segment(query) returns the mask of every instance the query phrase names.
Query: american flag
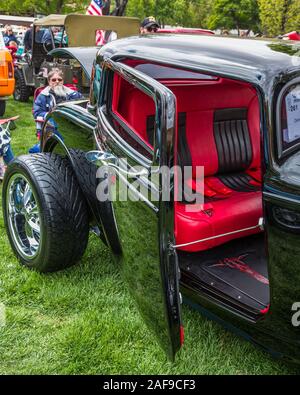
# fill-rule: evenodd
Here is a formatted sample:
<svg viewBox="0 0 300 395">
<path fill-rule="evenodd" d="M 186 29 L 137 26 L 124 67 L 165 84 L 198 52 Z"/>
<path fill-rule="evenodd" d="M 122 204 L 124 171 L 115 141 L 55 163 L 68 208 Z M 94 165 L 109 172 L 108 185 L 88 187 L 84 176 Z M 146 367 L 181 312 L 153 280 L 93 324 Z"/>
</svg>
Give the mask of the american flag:
<svg viewBox="0 0 300 395">
<path fill-rule="evenodd" d="M 86 14 L 93 15 L 101 16 L 102 14 L 102 9 L 104 5 L 103 4 L 103 0 L 91 0 L 91 2 L 87 9 L 87 10 Z M 101 30 L 97 30 L 96 32 L 96 36 L 95 41 L 96 39 L 96 46 L 105 44 L 105 32 Z"/>
</svg>

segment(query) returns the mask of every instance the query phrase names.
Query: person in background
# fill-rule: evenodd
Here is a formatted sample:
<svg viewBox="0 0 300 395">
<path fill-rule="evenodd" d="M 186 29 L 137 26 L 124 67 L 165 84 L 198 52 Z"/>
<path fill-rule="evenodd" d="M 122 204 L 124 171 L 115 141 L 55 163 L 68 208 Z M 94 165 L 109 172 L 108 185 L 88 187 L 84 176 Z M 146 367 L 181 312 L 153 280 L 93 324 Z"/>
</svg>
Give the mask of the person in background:
<svg viewBox="0 0 300 395">
<path fill-rule="evenodd" d="M 12 149 L 10 144 L 11 140 L 9 129 L 4 129 L 0 124 L 0 182 L 3 178 L 6 170 L 6 166 L 12 161 L 14 157 Z"/>
<path fill-rule="evenodd" d="M 35 29 L 35 42 L 38 43 L 44 43 L 44 35 L 47 30 L 48 32 L 48 29 L 44 29 L 39 26 L 36 26 Z"/>
<path fill-rule="evenodd" d="M 15 55 L 18 50 L 18 47 L 16 43 L 14 42 L 16 41 L 10 41 L 7 46 L 7 48 L 10 52 L 14 60 Z"/>
<path fill-rule="evenodd" d="M 57 68 L 53 68 L 49 73 L 47 78 L 48 84 L 46 88 L 42 90 L 35 100 L 33 109 L 33 113 L 37 128 L 37 136 L 40 140 L 43 125 L 47 115 L 57 104 L 67 101 L 83 98 L 80 92 L 71 89 L 64 85 L 63 74 L 61 70 Z M 40 143 L 38 143 L 30 149 L 29 152 L 30 153 L 40 152 Z M 54 120 L 48 120 L 52 125 L 56 133 L 59 135 L 56 125 Z"/>
<path fill-rule="evenodd" d="M 5 45 L 5 46 L 9 46 L 10 42 L 15 42 L 18 47 L 18 41 L 16 37 L 13 32 L 12 27 L 10 25 L 6 25 L 5 28 L 5 34 L 4 32 L 3 37 Z"/>
<path fill-rule="evenodd" d="M 150 17 L 145 18 L 142 22 L 140 26 L 140 33 L 143 34 L 155 33 L 160 27 L 159 23 L 156 21 L 154 17 L 150 16 Z"/>
<path fill-rule="evenodd" d="M 33 28 L 33 24 L 31 24 L 29 29 L 25 32 L 24 39 L 24 51 L 26 52 L 31 50 L 32 48 L 32 44 Z"/>
<path fill-rule="evenodd" d="M 33 32 L 33 25 L 31 25 L 32 27 L 26 31 L 24 38 L 24 45 L 26 46 L 27 50 L 26 48 L 27 51 L 32 49 L 32 44 L 33 38 L 32 40 Z M 41 29 L 41 27 L 39 26 L 35 26 L 35 42 L 38 43 L 42 43 L 44 42 L 43 37 L 47 29 Z M 26 44 L 25 45 L 25 40 L 26 40 Z"/>
</svg>

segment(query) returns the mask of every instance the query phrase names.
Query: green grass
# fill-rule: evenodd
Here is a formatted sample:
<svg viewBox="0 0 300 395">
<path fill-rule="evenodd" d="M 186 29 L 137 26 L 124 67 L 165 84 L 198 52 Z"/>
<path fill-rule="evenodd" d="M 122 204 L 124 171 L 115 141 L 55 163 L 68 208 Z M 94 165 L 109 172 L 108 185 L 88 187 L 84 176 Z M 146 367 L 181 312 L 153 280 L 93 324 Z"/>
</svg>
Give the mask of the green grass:
<svg viewBox="0 0 300 395">
<path fill-rule="evenodd" d="M 155 340 L 142 321 L 121 277 L 120 269 L 113 260 L 109 250 L 101 245 L 95 237 L 91 236 L 88 248 L 80 264 L 70 269 L 53 274 L 42 275 L 26 269 L 19 264 L 11 251 L 4 227 L 2 213 L 0 211 L 0 301 L 6 306 L 6 325 L 0 329 L 0 374 L 281 374 L 297 374 L 296 369 L 274 360 L 269 356 L 245 341 L 226 331 L 217 324 L 204 318 L 198 313 L 183 306 L 186 341 L 174 364 L 168 362 Z M 6 116 L 19 114 L 20 118 L 17 122 L 18 128 L 12 132 L 13 138 L 12 146 L 16 154 L 26 153 L 29 147 L 35 142 L 34 127 L 31 111 L 32 104 L 17 104 L 11 100 L 8 104 Z"/>
</svg>

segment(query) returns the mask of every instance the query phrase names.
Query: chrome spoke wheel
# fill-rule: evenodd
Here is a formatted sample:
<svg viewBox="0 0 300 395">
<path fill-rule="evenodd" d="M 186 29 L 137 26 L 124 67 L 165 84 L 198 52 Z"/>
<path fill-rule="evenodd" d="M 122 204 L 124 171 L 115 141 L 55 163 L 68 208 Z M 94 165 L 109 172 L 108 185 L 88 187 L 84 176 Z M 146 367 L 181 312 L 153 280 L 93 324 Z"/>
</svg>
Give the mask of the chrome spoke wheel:
<svg viewBox="0 0 300 395">
<path fill-rule="evenodd" d="M 21 255 L 28 259 L 32 259 L 38 254 L 41 243 L 40 210 L 36 197 L 31 185 L 27 178 L 21 174 L 15 174 L 9 181 L 7 192 L 8 225 L 15 245 Z"/>
</svg>

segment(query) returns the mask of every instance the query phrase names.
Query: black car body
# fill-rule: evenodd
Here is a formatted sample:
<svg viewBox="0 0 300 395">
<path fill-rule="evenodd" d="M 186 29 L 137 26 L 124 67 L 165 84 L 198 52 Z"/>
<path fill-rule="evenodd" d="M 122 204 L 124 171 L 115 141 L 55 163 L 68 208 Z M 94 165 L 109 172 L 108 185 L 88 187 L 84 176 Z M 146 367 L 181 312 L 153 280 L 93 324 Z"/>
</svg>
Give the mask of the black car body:
<svg viewBox="0 0 300 395">
<path fill-rule="evenodd" d="M 100 238 L 111 247 L 115 257 L 121 261 L 124 274 L 130 289 L 148 326 L 153 329 L 166 352 L 172 360 L 183 342 L 183 330 L 180 305 L 181 299 L 203 313 L 275 355 L 293 361 L 299 361 L 300 341 L 299 331 L 300 287 L 300 153 L 300 122 L 300 67 L 299 48 L 295 44 L 205 36 L 151 35 L 118 40 L 106 45 L 97 53 L 92 74 L 90 101 L 60 104 L 49 116 L 56 120 L 61 137 L 45 129 L 42 142 L 43 152 L 53 152 L 67 157 L 72 165 L 75 176 L 88 204 L 90 223 L 97 227 Z M 176 171 L 171 173 L 167 187 L 159 170 L 163 168 L 171 169 L 175 165 L 179 168 L 191 166 L 192 172 L 189 179 L 180 180 Z M 182 184 L 189 183 L 192 193 L 199 182 L 203 200 L 201 204 L 185 195 L 182 200 L 175 198 Z M 98 189 L 103 181 L 108 189 L 115 188 L 116 194 L 112 200 L 100 201 Z M 123 200 L 117 187 L 122 183 L 135 199 Z M 114 177 L 97 173 L 99 164 L 115 170 Z M 204 177 L 197 178 L 194 171 L 197 166 L 204 166 Z M 167 191 L 171 199 L 162 198 Z"/>
</svg>

